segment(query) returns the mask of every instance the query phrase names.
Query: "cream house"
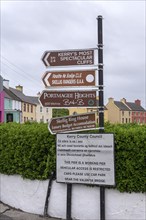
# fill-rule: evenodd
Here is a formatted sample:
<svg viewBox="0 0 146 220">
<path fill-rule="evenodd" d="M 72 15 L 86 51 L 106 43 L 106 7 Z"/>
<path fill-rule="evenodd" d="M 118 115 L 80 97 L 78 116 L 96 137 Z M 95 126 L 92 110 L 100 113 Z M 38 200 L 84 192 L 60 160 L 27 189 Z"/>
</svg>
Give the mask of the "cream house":
<svg viewBox="0 0 146 220">
<path fill-rule="evenodd" d="M 40 104 L 39 99 L 40 93 L 38 93 L 36 97 L 30 97 L 32 101 L 36 104 L 36 120 L 37 122 L 41 122 L 48 123 L 52 117 L 52 108 L 44 107 Z"/>
<path fill-rule="evenodd" d="M 119 101 L 114 101 L 114 99 L 113 98 L 109 98 L 106 107 L 108 111 L 108 121 L 112 123 L 130 123 L 131 121 L 131 112 L 130 110 L 123 102 Z"/>
</svg>

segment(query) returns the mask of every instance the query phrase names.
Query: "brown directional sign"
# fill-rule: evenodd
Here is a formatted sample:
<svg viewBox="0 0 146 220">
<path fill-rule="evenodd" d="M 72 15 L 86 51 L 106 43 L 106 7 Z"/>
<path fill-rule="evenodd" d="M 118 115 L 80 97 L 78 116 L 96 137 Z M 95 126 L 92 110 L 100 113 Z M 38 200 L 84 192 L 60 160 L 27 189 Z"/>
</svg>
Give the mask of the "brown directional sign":
<svg viewBox="0 0 146 220">
<path fill-rule="evenodd" d="M 48 72 L 50 71 L 45 72 L 45 73 L 42 79 L 46 87 L 50 87 L 51 86 L 56 87 L 67 86 L 95 86 L 95 71 L 93 70 L 84 70 L 80 71 L 73 71 L 55 72 Z"/>
<path fill-rule="evenodd" d="M 96 91 L 61 91 L 45 90 L 47 91 L 43 91 L 40 97 L 40 101 L 43 106 L 46 107 L 59 107 L 57 108 L 64 107 L 97 107 L 96 104 Z"/>
<path fill-rule="evenodd" d="M 87 49 L 83 50 L 79 50 L 59 51 L 46 51 L 43 55 L 42 60 L 46 67 L 51 66 L 59 66 L 76 65 L 93 65 L 94 63 L 94 50 L 92 49 Z"/>
<path fill-rule="evenodd" d="M 85 130 L 96 129 L 96 120 L 95 113 L 86 113 L 88 114 L 83 114 L 71 116 L 62 117 L 56 118 L 52 118 L 50 122 L 48 127 L 50 132 L 53 134 L 65 132 L 70 131 Z"/>
</svg>

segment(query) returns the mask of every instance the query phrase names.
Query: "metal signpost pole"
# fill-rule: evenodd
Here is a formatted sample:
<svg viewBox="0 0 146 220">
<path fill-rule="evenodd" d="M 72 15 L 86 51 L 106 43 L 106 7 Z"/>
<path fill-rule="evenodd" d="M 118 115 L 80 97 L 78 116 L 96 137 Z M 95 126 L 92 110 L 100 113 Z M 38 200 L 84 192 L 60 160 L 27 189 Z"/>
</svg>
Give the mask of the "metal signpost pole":
<svg viewBox="0 0 146 220">
<path fill-rule="evenodd" d="M 103 47 L 102 30 L 102 16 L 99 15 L 97 19 L 98 21 L 98 55 L 98 69 L 99 67 L 98 74 L 99 94 L 99 104 L 98 108 L 99 114 L 99 132 L 102 133 L 104 132 L 104 100 L 103 83 Z M 104 186 L 100 186 L 100 220 L 105 220 L 105 190 Z"/>
<path fill-rule="evenodd" d="M 71 220 L 72 219 L 71 216 L 71 206 L 72 202 L 71 204 L 72 194 L 72 184 L 71 183 L 67 183 L 67 201 L 66 208 L 67 206 L 66 214 L 66 218 L 67 220 Z"/>
</svg>

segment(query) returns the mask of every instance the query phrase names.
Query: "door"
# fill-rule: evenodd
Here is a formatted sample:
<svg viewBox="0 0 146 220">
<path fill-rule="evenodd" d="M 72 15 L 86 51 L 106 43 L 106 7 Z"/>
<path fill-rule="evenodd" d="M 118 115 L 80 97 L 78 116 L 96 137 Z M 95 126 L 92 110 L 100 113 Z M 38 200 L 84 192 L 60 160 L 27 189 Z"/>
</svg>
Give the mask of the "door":
<svg viewBox="0 0 146 220">
<path fill-rule="evenodd" d="M 13 122 L 13 114 L 12 113 L 8 113 L 7 116 L 7 122 Z"/>
</svg>

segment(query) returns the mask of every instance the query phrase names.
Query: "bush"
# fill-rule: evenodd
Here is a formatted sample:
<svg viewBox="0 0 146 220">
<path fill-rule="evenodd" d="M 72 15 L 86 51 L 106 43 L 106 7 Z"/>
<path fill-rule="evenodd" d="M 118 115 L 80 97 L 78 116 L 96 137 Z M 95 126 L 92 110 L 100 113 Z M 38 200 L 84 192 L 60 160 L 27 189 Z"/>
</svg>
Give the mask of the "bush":
<svg viewBox="0 0 146 220">
<path fill-rule="evenodd" d="M 0 172 L 8 174 L 18 174 L 25 178 L 34 179 L 47 179 L 52 171 L 55 170 L 55 137 L 50 134 L 47 128 L 47 124 L 41 124 L 33 123 L 23 124 L 7 123 L 9 124 L 4 124 L 0 126 L 0 133 L 1 137 L 0 148 Z"/>
<path fill-rule="evenodd" d="M 45 179 L 49 178 L 50 174 L 56 169 L 56 150 L 55 135 L 51 135 L 48 130 L 47 124 L 39 123 L 31 123 L 23 124 L 10 123 L 6 124 L 0 124 L 0 137 L 1 135 L 0 144 L 0 173 L 9 174 L 7 175 L 18 174 L 24 178 L 35 179 Z M 124 192 L 146 192 L 145 183 L 145 177 L 146 169 L 145 165 L 146 145 L 146 126 L 142 126 L 134 124 L 118 125 L 113 125 L 109 124 L 105 124 L 105 133 L 114 133 L 115 143 L 115 153 L 116 175 L 116 187 L 119 191 Z M 97 130 L 92 130 L 88 133 L 97 133 Z"/>
</svg>

